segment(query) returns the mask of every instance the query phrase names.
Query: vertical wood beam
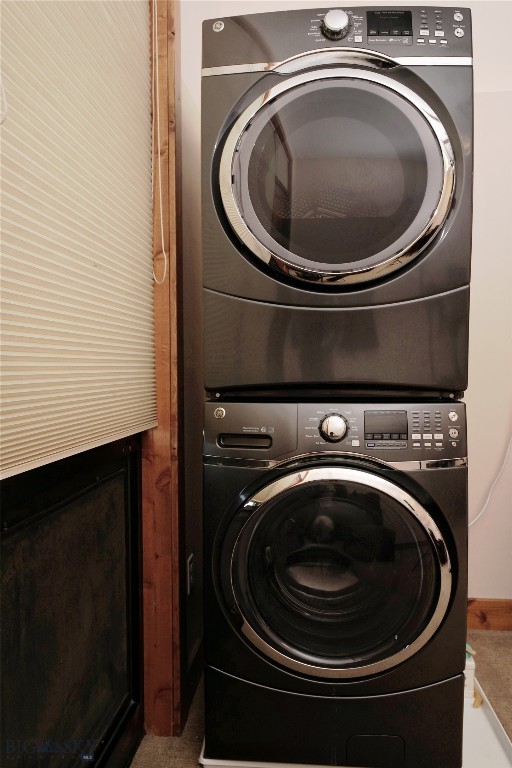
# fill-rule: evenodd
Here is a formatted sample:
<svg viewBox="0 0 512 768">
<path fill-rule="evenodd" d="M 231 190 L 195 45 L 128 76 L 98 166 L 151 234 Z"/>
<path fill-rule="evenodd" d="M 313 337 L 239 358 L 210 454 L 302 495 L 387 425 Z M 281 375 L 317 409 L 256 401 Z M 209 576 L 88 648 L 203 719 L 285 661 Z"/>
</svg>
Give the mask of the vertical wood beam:
<svg viewBox="0 0 512 768">
<path fill-rule="evenodd" d="M 156 4 L 158 52 L 158 72 L 153 54 L 154 166 L 153 246 L 155 282 L 154 291 L 156 375 L 158 427 L 143 435 L 142 473 L 143 495 L 143 610 L 144 632 L 144 698 L 146 731 L 158 735 L 177 735 L 181 732 L 180 667 L 179 532 L 178 474 L 178 365 L 175 152 L 174 45 L 174 0 L 149 0 L 153 24 L 153 11 Z M 162 194 L 162 223 L 160 212 L 160 186 Z M 167 266 L 165 270 L 164 249 L 167 256 Z M 160 150 L 157 142 L 159 126 Z"/>
</svg>

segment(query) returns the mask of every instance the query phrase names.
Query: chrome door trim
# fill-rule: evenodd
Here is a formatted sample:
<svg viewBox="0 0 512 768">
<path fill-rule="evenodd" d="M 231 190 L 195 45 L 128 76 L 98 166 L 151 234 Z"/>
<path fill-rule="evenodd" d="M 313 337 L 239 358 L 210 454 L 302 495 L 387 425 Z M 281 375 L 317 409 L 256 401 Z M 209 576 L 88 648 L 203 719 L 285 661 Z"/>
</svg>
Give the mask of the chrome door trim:
<svg viewBox="0 0 512 768">
<path fill-rule="evenodd" d="M 472 57 L 426 56 L 403 56 L 392 58 L 380 52 L 367 49 L 351 48 L 331 48 L 320 51 L 303 53 L 280 62 L 270 62 L 248 63 L 210 67 L 203 68 L 201 72 L 202 77 L 218 76 L 258 72 L 284 72 L 291 62 L 300 60 L 303 68 L 333 63 L 332 54 L 361 54 L 359 63 L 363 63 L 366 57 L 368 65 L 377 65 L 375 59 L 390 62 L 390 66 L 396 65 L 401 66 L 472 66 L 473 62 Z M 300 71 L 296 69 L 287 71 Z"/>
<path fill-rule="evenodd" d="M 402 267 L 416 257 L 436 235 L 443 225 L 451 205 L 455 182 L 455 161 L 449 138 L 441 121 L 429 105 L 409 88 L 379 73 L 360 69 L 333 68 L 313 71 L 297 75 L 268 89 L 249 105 L 237 119 L 229 132 L 221 154 L 219 177 L 220 192 L 226 215 L 235 233 L 256 257 L 266 264 L 271 263 L 284 273 L 302 281 L 335 285 L 362 283 L 380 278 Z M 437 205 L 429 221 L 416 238 L 405 247 L 377 264 L 339 271 L 322 270 L 314 266 L 307 268 L 299 267 L 270 250 L 257 239 L 246 224 L 233 193 L 233 167 L 238 149 L 245 131 L 258 112 L 279 96 L 294 88 L 311 82 L 332 79 L 351 79 L 360 80 L 383 86 L 401 96 L 416 108 L 428 123 L 438 142 L 443 164 L 443 182 Z"/>
<path fill-rule="evenodd" d="M 348 48 L 332 48 L 324 50 L 301 53 L 272 66 L 270 71 L 280 74 L 290 74 L 314 67 L 334 65 L 362 65 L 379 69 L 398 67 L 396 60 L 382 53 L 368 50 L 346 47 Z"/>
<path fill-rule="evenodd" d="M 451 564 L 447 546 L 437 525 L 422 505 L 409 493 L 397 485 L 384 478 L 364 470 L 342 467 L 316 467 L 296 471 L 275 480 L 247 499 L 244 508 L 252 512 L 239 533 L 236 540 L 231 557 L 230 572 L 232 594 L 243 622 L 241 630 L 247 639 L 263 654 L 287 668 L 311 676 L 329 679 L 347 679 L 377 674 L 400 664 L 418 652 L 436 632 L 446 614 L 450 599 L 452 584 Z M 440 586 L 437 604 L 429 623 L 412 643 L 397 653 L 379 661 L 355 667 L 335 667 L 334 662 L 329 667 L 307 663 L 279 651 L 260 636 L 249 622 L 238 602 L 233 581 L 233 573 L 237 548 L 243 532 L 261 506 L 287 491 L 313 482 L 334 480 L 357 483 L 378 491 L 392 498 L 417 519 L 429 536 L 436 556 L 440 574 Z"/>
</svg>

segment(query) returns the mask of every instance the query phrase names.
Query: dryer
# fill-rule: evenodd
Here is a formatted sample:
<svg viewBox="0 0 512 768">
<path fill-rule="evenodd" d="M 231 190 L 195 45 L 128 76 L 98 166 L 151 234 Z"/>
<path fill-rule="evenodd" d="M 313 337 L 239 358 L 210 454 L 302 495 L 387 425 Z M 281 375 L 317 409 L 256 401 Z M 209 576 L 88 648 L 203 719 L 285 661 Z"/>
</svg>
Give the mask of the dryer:
<svg viewBox="0 0 512 768">
<path fill-rule="evenodd" d="M 205 615 L 205 745 L 202 762 L 208 766 L 286 764 L 377 766 L 381 768 L 461 768 L 464 671 L 465 660 L 467 573 L 467 474 L 465 409 L 461 402 L 230 402 L 206 403 L 204 473 Z"/>
<path fill-rule="evenodd" d="M 212 19 L 203 23 L 202 114 L 202 191 L 205 385 L 207 391 L 249 396 L 260 391 L 376 392 L 419 395 L 458 393 L 466 389 L 472 206 L 472 62 L 470 11 L 462 7 L 378 7 L 299 10 Z"/>
</svg>

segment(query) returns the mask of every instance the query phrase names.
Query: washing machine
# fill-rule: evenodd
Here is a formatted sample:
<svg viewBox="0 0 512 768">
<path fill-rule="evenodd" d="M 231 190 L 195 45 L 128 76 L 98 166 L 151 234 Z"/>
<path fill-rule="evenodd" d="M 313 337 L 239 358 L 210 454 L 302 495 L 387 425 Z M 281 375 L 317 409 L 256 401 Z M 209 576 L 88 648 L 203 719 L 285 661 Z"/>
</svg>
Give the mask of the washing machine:
<svg viewBox="0 0 512 768">
<path fill-rule="evenodd" d="M 327 765 L 390 768 L 462 767 L 463 673 L 465 662 L 467 578 L 467 476 L 465 411 L 462 402 L 435 401 L 249 402 L 236 400 L 206 403 L 204 459 L 205 630 L 205 744 L 202 760 L 205 766 Z"/>
<path fill-rule="evenodd" d="M 202 112 L 202 248 L 203 255 L 205 390 L 247 398 L 263 390 L 279 396 L 282 390 L 351 393 L 382 391 L 387 396 L 448 396 L 466 389 L 472 206 L 472 57 L 470 11 L 465 8 L 402 5 L 275 12 L 207 20 L 203 26 Z"/>
</svg>

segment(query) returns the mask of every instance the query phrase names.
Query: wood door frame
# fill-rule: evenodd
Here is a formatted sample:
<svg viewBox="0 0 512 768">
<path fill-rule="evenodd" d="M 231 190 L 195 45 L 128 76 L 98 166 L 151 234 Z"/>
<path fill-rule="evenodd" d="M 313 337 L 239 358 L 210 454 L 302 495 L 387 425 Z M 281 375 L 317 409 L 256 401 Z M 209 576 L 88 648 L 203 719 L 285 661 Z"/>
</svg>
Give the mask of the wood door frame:
<svg viewBox="0 0 512 768">
<path fill-rule="evenodd" d="M 158 63 L 152 54 L 152 75 L 155 136 L 153 156 L 154 164 L 153 255 L 155 281 L 154 290 L 156 385 L 158 427 L 144 434 L 142 448 L 143 611 L 144 637 L 144 695 L 146 732 L 164 736 L 180 735 L 183 724 L 183 710 L 180 692 L 182 673 L 180 639 L 180 564 L 178 442 L 179 384 L 178 375 L 178 267 L 176 249 L 176 158 L 175 79 L 175 0 L 149 0 L 152 30 L 154 5 L 157 12 L 157 39 Z M 158 128 L 160 136 L 160 152 L 158 148 Z M 162 215 L 160 215 L 160 188 Z"/>
</svg>

